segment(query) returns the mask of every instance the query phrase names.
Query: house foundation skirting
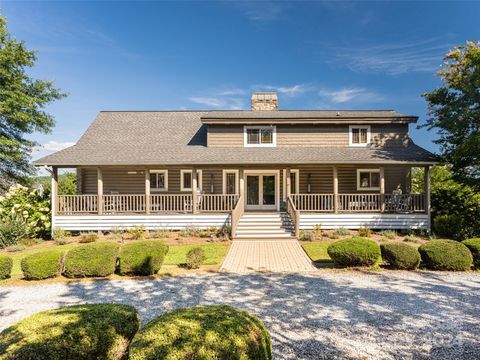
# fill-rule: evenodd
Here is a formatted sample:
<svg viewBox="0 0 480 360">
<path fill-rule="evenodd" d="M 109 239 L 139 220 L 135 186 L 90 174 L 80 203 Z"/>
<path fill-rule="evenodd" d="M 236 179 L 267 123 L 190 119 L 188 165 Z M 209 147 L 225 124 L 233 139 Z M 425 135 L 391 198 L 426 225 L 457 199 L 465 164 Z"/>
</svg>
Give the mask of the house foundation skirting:
<svg viewBox="0 0 480 360">
<path fill-rule="evenodd" d="M 332 214 L 310 213 L 300 213 L 300 229 L 313 229 L 316 224 L 321 224 L 322 229 L 335 229 L 341 227 L 349 229 L 357 229 L 361 227 L 368 227 L 372 229 L 423 229 L 430 230 L 430 223 L 428 214 Z"/>
<path fill-rule="evenodd" d="M 149 215 L 102 215 L 53 216 L 53 227 L 58 227 L 65 230 L 82 231 L 105 231 L 117 229 L 126 229 L 135 226 L 143 226 L 148 230 L 180 230 L 190 226 L 205 228 L 213 226 L 220 227 L 225 224 L 230 225 L 230 214 L 199 214 L 195 215 L 191 214 Z"/>
</svg>

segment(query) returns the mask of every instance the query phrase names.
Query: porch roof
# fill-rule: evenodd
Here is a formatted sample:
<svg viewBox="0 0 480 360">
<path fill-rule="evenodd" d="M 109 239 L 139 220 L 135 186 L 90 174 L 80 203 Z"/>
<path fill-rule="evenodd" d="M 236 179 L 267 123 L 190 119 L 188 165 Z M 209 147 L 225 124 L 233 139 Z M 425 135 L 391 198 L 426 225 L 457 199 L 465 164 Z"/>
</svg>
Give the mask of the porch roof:
<svg viewBox="0 0 480 360">
<path fill-rule="evenodd" d="M 399 164 L 431 164 L 438 161 L 434 155 L 410 141 L 407 145 L 360 148 L 338 147 L 274 147 L 270 148 L 238 147 L 206 147 L 207 125 L 201 124 L 201 117 L 210 113 L 197 111 L 159 111 L 155 112 L 101 112 L 85 133 L 75 145 L 42 158 L 34 162 L 35 165 L 69 166 L 108 165 L 209 165 L 274 164 Z"/>
</svg>

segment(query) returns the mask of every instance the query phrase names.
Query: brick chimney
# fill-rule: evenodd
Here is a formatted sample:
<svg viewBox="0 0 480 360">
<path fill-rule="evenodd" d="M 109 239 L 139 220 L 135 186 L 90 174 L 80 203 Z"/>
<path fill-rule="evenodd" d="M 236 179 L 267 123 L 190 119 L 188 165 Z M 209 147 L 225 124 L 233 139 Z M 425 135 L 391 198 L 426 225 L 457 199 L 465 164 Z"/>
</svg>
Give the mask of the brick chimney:
<svg viewBox="0 0 480 360">
<path fill-rule="evenodd" d="M 277 93 L 273 92 L 258 92 L 252 94 L 251 103 L 252 101 L 252 111 L 265 111 L 278 110 L 278 98 Z"/>
</svg>

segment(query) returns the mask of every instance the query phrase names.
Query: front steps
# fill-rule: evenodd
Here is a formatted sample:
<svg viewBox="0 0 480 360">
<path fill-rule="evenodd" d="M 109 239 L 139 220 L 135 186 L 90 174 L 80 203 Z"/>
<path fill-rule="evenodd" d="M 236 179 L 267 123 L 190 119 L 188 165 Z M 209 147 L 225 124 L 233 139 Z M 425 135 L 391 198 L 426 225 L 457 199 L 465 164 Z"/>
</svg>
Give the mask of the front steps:
<svg viewBox="0 0 480 360">
<path fill-rule="evenodd" d="M 286 240 L 295 239 L 293 232 L 293 225 L 290 218 L 287 213 L 273 212 L 269 213 L 261 212 L 247 212 L 242 215 L 239 221 L 234 239 L 239 240 Z"/>
</svg>

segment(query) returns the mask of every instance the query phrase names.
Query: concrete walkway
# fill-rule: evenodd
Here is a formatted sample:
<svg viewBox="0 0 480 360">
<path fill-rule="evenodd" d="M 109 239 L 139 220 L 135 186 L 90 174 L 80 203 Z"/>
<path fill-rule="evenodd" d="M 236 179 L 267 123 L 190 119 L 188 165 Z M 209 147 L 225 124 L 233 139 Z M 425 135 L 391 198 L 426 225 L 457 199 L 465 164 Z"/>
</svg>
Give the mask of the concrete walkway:
<svg viewBox="0 0 480 360">
<path fill-rule="evenodd" d="M 234 240 L 222 265 L 220 271 L 235 273 L 268 272 L 284 272 L 299 273 L 310 272 L 316 270 L 310 259 L 296 240 L 268 240 L 263 241 L 259 240 L 248 240 L 244 241 L 238 240 Z"/>
</svg>

